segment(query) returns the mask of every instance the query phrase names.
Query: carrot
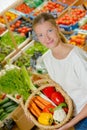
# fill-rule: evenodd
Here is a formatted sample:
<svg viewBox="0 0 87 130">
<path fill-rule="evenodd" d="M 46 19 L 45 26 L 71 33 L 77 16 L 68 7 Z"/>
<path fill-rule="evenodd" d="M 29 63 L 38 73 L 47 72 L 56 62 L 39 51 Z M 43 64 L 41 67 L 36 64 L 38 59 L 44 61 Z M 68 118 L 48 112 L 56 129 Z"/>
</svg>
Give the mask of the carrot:
<svg viewBox="0 0 87 130">
<path fill-rule="evenodd" d="M 29 108 L 33 115 L 38 118 L 39 116 L 34 110 L 31 106 L 30 108 Z"/>
<path fill-rule="evenodd" d="M 33 101 L 32 100 L 30 104 L 31 106 L 39 116 L 41 113 L 41 111 Z"/>
<path fill-rule="evenodd" d="M 40 101 L 36 98 L 38 97 L 35 97 L 33 100 L 39 108 L 44 109 L 45 105 Z"/>
<path fill-rule="evenodd" d="M 51 104 L 50 102 L 40 96 L 36 96 L 36 98 L 46 106 L 46 105 Z"/>
</svg>

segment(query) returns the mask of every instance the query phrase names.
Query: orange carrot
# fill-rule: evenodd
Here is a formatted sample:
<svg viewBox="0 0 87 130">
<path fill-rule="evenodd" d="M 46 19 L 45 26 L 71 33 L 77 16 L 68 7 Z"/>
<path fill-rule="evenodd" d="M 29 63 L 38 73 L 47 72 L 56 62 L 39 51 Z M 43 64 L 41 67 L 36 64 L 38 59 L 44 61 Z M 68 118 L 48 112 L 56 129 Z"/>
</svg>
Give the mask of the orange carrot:
<svg viewBox="0 0 87 130">
<path fill-rule="evenodd" d="M 46 106 L 46 105 L 51 104 L 50 102 L 40 96 L 36 96 L 36 98 Z"/>
<path fill-rule="evenodd" d="M 29 108 L 31 112 L 34 116 L 38 118 L 39 116 L 31 106 L 30 108 Z"/>
<path fill-rule="evenodd" d="M 37 114 L 40 115 L 41 113 L 41 111 L 33 101 L 31 101 L 31 104 L 30 104 Z"/>
<path fill-rule="evenodd" d="M 36 96 L 33 100 L 39 108 L 44 109 L 45 105 L 37 99 L 37 98 Z"/>
</svg>

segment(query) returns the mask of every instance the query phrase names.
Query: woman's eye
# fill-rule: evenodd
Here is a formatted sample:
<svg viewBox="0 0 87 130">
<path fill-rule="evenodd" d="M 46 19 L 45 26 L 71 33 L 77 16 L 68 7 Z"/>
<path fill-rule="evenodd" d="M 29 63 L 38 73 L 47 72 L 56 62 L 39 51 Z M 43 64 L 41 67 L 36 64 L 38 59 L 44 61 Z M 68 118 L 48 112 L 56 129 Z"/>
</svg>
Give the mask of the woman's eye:
<svg viewBox="0 0 87 130">
<path fill-rule="evenodd" d="M 44 35 L 41 34 L 39 35 L 38 36 L 38 37 L 42 37 Z"/>
<path fill-rule="evenodd" d="M 53 30 L 54 29 L 49 29 L 48 32 L 52 32 Z"/>
</svg>

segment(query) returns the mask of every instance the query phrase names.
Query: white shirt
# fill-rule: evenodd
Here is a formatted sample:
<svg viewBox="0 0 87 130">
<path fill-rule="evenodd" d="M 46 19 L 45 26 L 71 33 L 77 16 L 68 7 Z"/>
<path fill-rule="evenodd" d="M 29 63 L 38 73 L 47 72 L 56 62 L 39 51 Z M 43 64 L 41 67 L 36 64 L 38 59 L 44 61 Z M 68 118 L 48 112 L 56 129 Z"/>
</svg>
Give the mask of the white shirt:
<svg viewBox="0 0 87 130">
<path fill-rule="evenodd" d="M 62 87 L 72 99 L 74 103 L 75 107 L 75 110 L 74 115 L 75 115 L 81 111 L 81 110 L 87 102 L 87 53 L 81 49 L 77 47 L 74 47 L 71 51 L 66 58 L 60 60 L 53 57 L 51 50 L 48 50 L 46 54 L 43 56 L 43 60 L 48 71 L 48 73 L 53 80 L 62 86 Z"/>
</svg>

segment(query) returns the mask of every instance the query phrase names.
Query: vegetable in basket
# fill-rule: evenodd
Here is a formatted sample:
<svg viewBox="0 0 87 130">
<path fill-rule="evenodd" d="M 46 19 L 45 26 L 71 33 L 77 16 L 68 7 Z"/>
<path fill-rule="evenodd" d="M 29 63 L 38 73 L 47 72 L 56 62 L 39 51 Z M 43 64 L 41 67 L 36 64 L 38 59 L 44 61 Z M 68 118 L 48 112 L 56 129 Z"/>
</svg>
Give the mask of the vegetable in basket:
<svg viewBox="0 0 87 130">
<path fill-rule="evenodd" d="M 66 112 L 62 109 L 64 108 L 60 108 L 56 110 L 55 109 L 53 116 L 53 120 L 54 118 L 55 122 L 62 122 L 66 117 Z"/>
<path fill-rule="evenodd" d="M 53 113 L 51 114 L 53 114 L 55 106 L 51 104 L 49 104 L 45 106 L 43 110 L 43 112 Z"/>
<path fill-rule="evenodd" d="M 65 101 L 65 100 L 62 94 L 61 93 L 56 91 L 57 92 L 54 92 L 51 96 L 51 100 L 57 105 L 58 105 L 63 102 Z"/>
<path fill-rule="evenodd" d="M 38 118 L 38 122 L 44 125 L 51 125 L 53 122 L 53 115 L 51 114 L 52 113 L 42 112 Z"/>
<path fill-rule="evenodd" d="M 52 93 L 56 91 L 54 86 L 50 86 L 46 87 L 42 90 L 43 94 L 44 94 L 49 98 L 51 98 Z"/>
<path fill-rule="evenodd" d="M 64 102 L 62 103 L 61 103 L 56 107 L 54 108 L 53 117 L 53 118 L 56 124 L 57 123 L 62 121 L 66 118 L 67 112 L 63 109 L 66 108 L 67 108 L 68 111 L 68 108 L 66 103 Z"/>
</svg>

